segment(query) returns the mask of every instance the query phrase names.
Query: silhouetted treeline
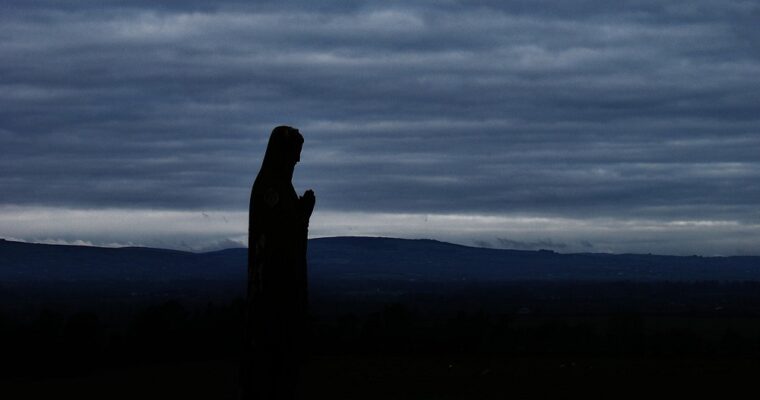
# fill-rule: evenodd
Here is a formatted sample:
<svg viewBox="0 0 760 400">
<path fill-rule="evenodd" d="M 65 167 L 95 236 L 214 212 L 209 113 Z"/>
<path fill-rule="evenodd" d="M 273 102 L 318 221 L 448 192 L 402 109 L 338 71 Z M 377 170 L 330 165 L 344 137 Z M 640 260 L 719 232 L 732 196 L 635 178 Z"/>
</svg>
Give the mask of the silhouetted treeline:
<svg viewBox="0 0 760 400">
<path fill-rule="evenodd" d="M 312 303 L 310 351 L 311 357 L 358 356 L 440 357 L 444 355 L 459 356 L 523 358 L 591 357 L 604 358 L 629 357 L 760 358 L 760 283 L 568 283 L 560 284 L 527 282 L 519 285 L 463 285 L 447 290 L 420 290 L 403 295 L 382 293 L 375 297 L 357 297 L 352 303 L 338 294 L 318 290 Z M 2 378 L 29 377 L 37 378 L 86 375 L 94 371 L 156 364 L 224 360 L 230 364 L 237 361 L 244 310 L 242 298 L 231 302 L 205 304 L 168 300 L 144 303 L 109 313 L 96 307 L 87 310 L 57 309 L 51 304 L 42 308 L 32 307 L 26 315 L 18 309 L 0 312 L 0 343 L 3 355 Z"/>
<path fill-rule="evenodd" d="M 652 314 L 674 314 L 693 313 L 729 315 L 760 315 L 760 282 L 721 282 L 715 281 L 693 282 L 561 282 L 534 281 L 485 283 L 481 282 L 452 282 L 440 283 L 382 280 L 370 280 L 360 283 L 345 283 L 337 282 L 329 286 L 313 285 L 311 307 L 324 315 L 348 311 L 360 314 L 375 311 L 383 304 L 398 303 L 412 305 L 425 316 L 444 315 L 460 311 L 483 311 L 493 314 L 518 312 L 547 315 L 589 314 L 604 315 L 624 311 Z"/>
</svg>

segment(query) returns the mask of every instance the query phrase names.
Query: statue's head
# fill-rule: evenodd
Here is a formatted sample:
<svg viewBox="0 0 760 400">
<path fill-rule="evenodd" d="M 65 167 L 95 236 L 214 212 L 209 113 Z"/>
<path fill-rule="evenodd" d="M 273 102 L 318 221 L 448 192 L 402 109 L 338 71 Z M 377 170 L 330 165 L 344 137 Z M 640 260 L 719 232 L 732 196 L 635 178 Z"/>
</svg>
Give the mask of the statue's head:
<svg viewBox="0 0 760 400">
<path fill-rule="evenodd" d="M 292 177 L 293 170 L 295 166 L 300 160 L 300 154 L 304 140 L 298 129 L 288 126 L 277 126 L 271 133 L 262 165 L 262 170 L 266 170 L 270 173 L 277 175 Z"/>
</svg>

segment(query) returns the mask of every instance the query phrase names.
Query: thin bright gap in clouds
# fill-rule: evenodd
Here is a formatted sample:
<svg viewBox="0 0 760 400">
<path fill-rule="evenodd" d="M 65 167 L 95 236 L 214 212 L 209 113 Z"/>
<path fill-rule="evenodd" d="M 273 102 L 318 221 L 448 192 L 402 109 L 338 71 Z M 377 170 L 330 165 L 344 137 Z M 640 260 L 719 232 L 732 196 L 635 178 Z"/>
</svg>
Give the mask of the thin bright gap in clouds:
<svg viewBox="0 0 760 400">
<path fill-rule="evenodd" d="M 535 249 L 543 248 L 565 253 L 578 252 L 647 253 L 689 255 L 738 255 L 757 254 L 760 247 L 760 224 L 748 224 L 727 220 L 661 220 L 594 218 L 583 219 L 528 215 L 499 215 L 343 212 L 317 210 L 311 221 L 310 234 L 311 238 L 337 236 L 379 236 L 409 238 L 427 238 L 462 244 L 496 248 Z M 97 210 L 32 207 L 1 207 L 0 212 L 0 233 L 4 238 L 34 242 L 106 246 L 145 246 L 197 251 L 205 251 L 245 246 L 247 231 L 247 211 L 177 211 L 118 209 Z"/>
</svg>

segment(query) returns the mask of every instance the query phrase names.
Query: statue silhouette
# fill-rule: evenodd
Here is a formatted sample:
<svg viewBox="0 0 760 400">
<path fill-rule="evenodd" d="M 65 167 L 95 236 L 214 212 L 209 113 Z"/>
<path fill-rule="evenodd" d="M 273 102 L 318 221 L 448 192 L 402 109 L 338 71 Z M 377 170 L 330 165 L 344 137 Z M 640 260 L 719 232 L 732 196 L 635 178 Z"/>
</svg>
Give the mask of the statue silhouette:
<svg viewBox="0 0 760 400">
<path fill-rule="evenodd" d="M 287 126 L 278 126 L 272 131 L 261 167 L 253 186 L 250 199 L 249 218 L 247 313 L 244 356 L 241 381 L 241 396 L 245 399 L 282 399 L 295 397 L 300 366 L 305 348 L 304 339 L 307 315 L 307 282 L 306 257 L 308 224 L 315 204 L 314 191 L 308 190 L 299 198 L 291 182 L 295 166 L 300 160 L 303 138 L 298 130 Z"/>
</svg>

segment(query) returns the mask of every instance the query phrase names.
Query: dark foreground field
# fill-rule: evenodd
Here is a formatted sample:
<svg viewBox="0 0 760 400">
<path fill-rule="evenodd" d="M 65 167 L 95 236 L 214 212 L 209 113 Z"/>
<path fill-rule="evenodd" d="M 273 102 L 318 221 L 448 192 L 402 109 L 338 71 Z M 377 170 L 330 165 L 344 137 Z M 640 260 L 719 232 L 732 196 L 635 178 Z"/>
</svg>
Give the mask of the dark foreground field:
<svg viewBox="0 0 760 400">
<path fill-rule="evenodd" d="M 528 358 L 413 356 L 320 356 L 311 360 L 305 369 L 303 385 L 300 392 L 304 398 L 329 399 L 485 399 L 587 396 L 614 398 L 626 398 L 671 395 L 711 395 L 726 396 L 753 393 L 759 370 L 755 362 L 745 359 L 666 358 L 654 359 L 632 357 L 626 358 Z M 202 362 L 152 365 L 96 372 L 80 377 L 16 380 L 3 383 L 4 398 L 157 399 L 235 399 L 235 363 L 222 361 Z"/>
<path fill-rule="evenodd" d="M 751 395 L 760 372 L 760 257 L 711 258 L 634 255 L 577 254 L 479 249 L 437 242 L 374 238 L 329 238 L 310 242 L 310 338 L 300 391 L 303 398 L 358 399 L 461 399 L 574 397 L 580 395 L 610 398 L 645 398 L 669 395 L 725 398 L 741 390 Z M 244 302 L 245 249 L 235 249 L 203 254 L 140 248 L 107 249 L 70 246 L 52 246 L 0 241 L 0 399 L 72 398 L 111 399 L 235 399 Z"/>
<path fill-rule="evenodd" d="M 578 394 L 636 398 L 666 391 L 677 395 L 715 393 L 723 395 L 752 386 L 760 372 L 760 286 L 750 283 L 568 283 L 525 282 L 502 285 L 448 287 L 445 292 L 413 290 L 402 295 L 352 296 L 336 294 L 314 287 L 310 353 L 304 369 L 301 391 L 305 398 L 362 399 L 428 399 L 537 398 Z M 236 391 L 237 352 L 242 316 L 242 298 L 223 303 L 199 305 L 170 300 L 142 304 L 109 314 L 97 309 L 58 311 L 52 303 L 29 313 L 5 313 L 0 320 L 0 341 L 3 347 L 2 388 L 12 398 L 48 398 L 61 396 L 83 398 L 197 398 L 234 399 Z"/>
</svg>

